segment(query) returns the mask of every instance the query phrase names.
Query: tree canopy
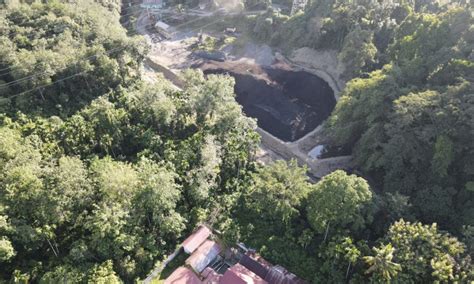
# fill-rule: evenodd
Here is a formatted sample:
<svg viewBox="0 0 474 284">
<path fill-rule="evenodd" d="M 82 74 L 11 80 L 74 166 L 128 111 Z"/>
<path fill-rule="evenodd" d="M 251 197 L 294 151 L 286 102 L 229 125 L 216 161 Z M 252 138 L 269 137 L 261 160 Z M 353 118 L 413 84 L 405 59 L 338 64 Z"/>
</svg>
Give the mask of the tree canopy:
<svg viewBox="0 0 474 284">
<path fill-rule="evenodd" d="M 54 1 L 43 4 L 37 3 L 31 5 L 7 6 L 0 16 L 1 27 L 0 46 L 0 103 L 1 112 L 15 112 L 19 110 L 28 112 L 35 111 L 40 113 L 66 115 L 81 108 L 95 98 L 119 86 L 126 86 L 140 78 L 139 68 L 146 49 L 145 43 L 139 37 L 128 37 L 125 30 L 119 23 L 119 16 L 99 3 L 87 0 L 80 0 L 76 6 Z"/>
<path fill-rule="evenodd" d="M 362 178 L 351 175 L 347 175 L 344 171 L 338 170 L 326 176 L 319 182 L 311 193 L 309 197 L 307 210 L 308 214 L 308 220 L 313 228 L 319 233 L 323 233 L 329 226 L 339 227 L 343 228 L 348 227 L 355 231 L 364 227 L 365 223 L 372 221 L 370 214 L 367 214 L 367 208 L 370 204 L 372 200 L 372 193 L 367 182 Z"/>
<path fill-rule="evenodd" d="M 335 109 L 323 127 L 331 146 L 350 148 L 354 164 L 350 172 L 338 170 L 319 180 L 307 174 L 307 168 L 295 161 L 276 160 L 262 165 L 255 158 L 259 143 L 255 120 L 246 116 L 235 99 L 233 77 L 218 75 L 204 75 L 202 71 L 186 70 L 179 74 L 185 86 L 178 88 L 158 74 L 154 80 L 142 80 L 142 62 L 148 50 L 144 40 L 127 32 L 120 23 L 121 2 L 80 0 L 74 2 L 0 3 L 0 283 L 133 283 L 145 277 L 155 265 L 167 257 L 198 224 L 204 223 L 220 231 L 224 245 L 242 241 L 267 259 L 314 283 L 469 283 L 473 281 L 474 231 L 474 147 L 473 30 L 472 7 L 467 1 L 310 1 L 306 9 L 291 16 L 271 8 L 272 0 L 235 1 L 236 5 L 251 10 L 269 8 L 265 13 L 237 16 L 248 37 L 288 53 L 301 47 L 335 51 L 345 68 L 342 80 L 347 82 Z M 172 4 L 194 7 L 199 1 L 167 1 Z M 292 1 L 280 0 L 272 4 L 289 5 Z"/>
</svg>

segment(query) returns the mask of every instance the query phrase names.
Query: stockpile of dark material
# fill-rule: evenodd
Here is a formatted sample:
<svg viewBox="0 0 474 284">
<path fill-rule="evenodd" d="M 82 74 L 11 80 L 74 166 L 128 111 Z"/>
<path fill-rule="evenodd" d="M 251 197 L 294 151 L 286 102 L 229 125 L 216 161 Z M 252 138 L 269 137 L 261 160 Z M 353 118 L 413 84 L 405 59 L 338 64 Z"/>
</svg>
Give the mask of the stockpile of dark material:
<svg viewBox="0 0 474 284">
<path fill-rule="evenodd" d="M 235 91 L 237 95 L 237 100 L 243 107 L 244 112 L 251 117 L 257 118 L 258 126 L 284 141 L 295 141 L 312 131 L 328 117 L 334 108 L 336 103 L 333 92 L 327 82 L 311 73 L 291 70 L 287 65 L 279 64 L 269 67 L 262 67 L 251 64 L 224 62 L 208 62 L 198 67 L 206 74 L 228 74 L 234 77 L 236 82 Z"/>
</svg>

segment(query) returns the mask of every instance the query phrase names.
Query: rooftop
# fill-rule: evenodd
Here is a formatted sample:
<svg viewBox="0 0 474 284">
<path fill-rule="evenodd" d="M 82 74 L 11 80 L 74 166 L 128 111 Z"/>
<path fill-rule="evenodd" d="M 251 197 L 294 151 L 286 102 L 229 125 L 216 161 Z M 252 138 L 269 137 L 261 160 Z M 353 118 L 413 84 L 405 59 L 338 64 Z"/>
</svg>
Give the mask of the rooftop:
<svg viewBox="0 0 474 284">
<path fill-rule="evenodd" d="M 186 260 L 186 264 L 193 268 L 197 272 L 202 272 L 211 262 L 214 259 L 218 256 L 221 251 L 220 245 L 215 242 L 216 241 L 207 240 Z"/>
<path fill-rule="evenodd" d="M 201 226 L 193 233 L 182 243 L 182 247 L 183 247 L 185 252 L 189 254 L 193 253 L 211 234 L 211 231 L 205 226 Z"/>
<path fill-rule="evenodd" d="M 164 284 L 200 284 L 202 283 L 197 275 L 191 270 L 187 268 L 183 267 L 178 267 L 164 282 Z"/>
<path fill-rule="evenodd" d="M 306 282 L 287 270 L 283 267 L 278 265 L 274 265 L 270 270 L 265 279 L 267 281 L 272 284 L 305 284 Z"/>
<path fill-rule="evenodd" d="M 264 284 L 268 283 L 256 274 L 240 264 L 236 264 L 228 269 L 223 276 L 220 283 L 231 284 Z"/>
<path fill-rule="evenodd" d="M 229 248 L 224 251 L 220 244 L 210 238 L 213 232 L 205 226 L 201 226 L 181 244 L 186 254 L 191 254 L 182 265 L 166 279 L 165 284 L 274 284 L 305 284 L 306 282 L 279 265 L 273 265 L 264 259 L 253 250 L 247 249 L 244 244 L 238 244 L 233 248 Z"/>
<path fill-rule="evenodd" d="M 217 273 L 216 271 L 209 267 L 208 267 L 201 273 L 201 277 L 202 276 L 205 278 L 202 283 L 207 284 L 216 284 L 220 283 L 220 281 L 223 275 Z"/>
<path fill-rule="evenodd" d="M 261 261 L 257 258 L 251 255 L 246 254 L 240 259 L 239 263 L 255 273 L 260 277 L 264 280 L 265 278 L 269 272 L 271 265 Z"/>
</svg>

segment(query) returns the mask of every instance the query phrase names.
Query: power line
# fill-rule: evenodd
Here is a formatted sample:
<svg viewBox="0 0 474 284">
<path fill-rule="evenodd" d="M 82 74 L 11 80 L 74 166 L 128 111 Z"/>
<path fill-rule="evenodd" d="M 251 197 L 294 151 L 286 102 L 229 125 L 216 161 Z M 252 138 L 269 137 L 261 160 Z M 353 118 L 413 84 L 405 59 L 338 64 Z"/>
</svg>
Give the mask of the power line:
<svg viewBox="0 0 474 284">
<path fill-rule="evenodd" d="M 1 69 L 0 68 L 0 72 L 3 71 L 10 69 L 10 71 L 0 74 L 0 77 L 8 74 L 12 72 L 12 70 L 14 70 L 20 68 L 20 66 L 16 66 L 18 67 L 8 67 Z M 126 17 L 134 14 L 136 12 L 134 11 L 133 11 L 118 18 L 119 22 L 122 17 Z M 19 33 L 21 32 L 13 32 L 10 34 L 6 36 L 9 37 L 14 34 Z M 139 5 L 135 5 L 128 8 L 127 9 L 141 5 L 142 4 L 137 4 Z M 37 62 L 37 63 L 33 65 L 36 66 L 40 64 L 42 62 Z"/>
<path fill-rule="evenodd" d="M 44 74 L 48 73 L 48 71 L 44 71 L 42 72 L 38 72 L 18 79 L 4 84 L 0 85 L 0 87 L 7 87 L 18 84 L 19 83 L 38 76 Z M 82 58 L 77 62 L 73 64 L 78 64 L 79 62 L 94 58 L 98 56 L 103 53 L 96 53 L 94 55 Z M 127 47 L 119 47 L 108 50 L 106 50 L 104 54 L 108 54 L 114 52 L 114 51 L 126 48 Z M 140 28 L 149 27 L 147 26 L 153 25 L 153 23 L 149 23 L 138 27 Z M 130 34 L 128 35 L 131 36 L 139 35 L 139 31 L 136 31 Z M 11 71 L 0 75 L 1 76 L 2 76 L 12 72 Z M 39 64 L 43 62 L 38 62 L 35 66 L 39 65 Z M 20 66 L 19 66 L 15 68 L 20 68 Z"/>
<path fill-rule="evenodd" d="M 24 91 L 20 93 L 8 97 L 8 99 L 23 95 L 30 92 L 61 82 L 86 73 L 90 71 L 83 71 L 72 75 L 55 81 L 29 90 Z M 191 31 L 195 31 L 211 25 L 221 21 L 221 19 L 217 19 L 217 20 L 211 22 L 197 28 L 191 30 Z M 173 28 L 178 28 L 188 24 L 192 22 L 197 22 L 195 21 L 200 20 L 200 18 L 195 19 L 176 26 Z M 126 47 L 122 47 L 120 48 L 116 48 L 119 50 L 124 48 Z M 228 15 L 231 13 L 227 13 L 222 16 Z M 151 24 L 146 24 L 148 25 L 141 26 L 144 27 L 149 25 Z M 105 53 L 111 52 L 111 50 L 110 49 L 109 51 Z M 174 34 L 178 33 L 177 32 L 177 31 L 173 33 Z M 1 88 L 4 85 L 0 85 Z"/>
<path fill-rule="evenodd" d="M 41 89 L 57 83 L 70 79 L 77 76 L 82 75 L 88 72 L 89 71 L 85 71 L 77 73 L 76 73 L 72 75 L 62 78 L 50 83 L 40 86 L 34 88 L 17 94 L 12 96 L 6 97 L 9 99 L 23 95 L 27 93 Z"/>
<path fill-rule="evenodd" d="M 141 5 L 142 4 L 137 4 L 130 6 L 120 11 L 122 12 L 126 10 L 128 10 Z M 3 36 L 9 37 L 13 35 L 22 32 L 20 31 L 14 32 L 16 31 L 14 31 L 7 35 L 5 35 Z M 132 12 L 124 15 L 120 15 L 119 19 L 123 17 L 125 17 L 133 14 L 135 12 Z M 16 17 L 12 19 L 18 19 L 21 17 Z M 4 15 L 5 18 L 7 18 L 7 15 Z M 107 9 L 105 6 L 104 9 Z M 0 69 L 1 72 L 3 70 L 1 69 Z M 9 20 L 12 18 L 8 18 Z"/>
<path fill-rule="evenodd" d="M 19 83 L 27 80 L 47 73 L 47 71 L 43 71 L 26 76 L 10 82 L 0 85 L 0 87 L 7 87 L 11 86 L 16 85 Z M 178 28 L 182 26 L 187 25 L 193 22 L 195 22 L 201 19 L 202 18 L 197 18 L 176 26 L 173 28 Z M 18 66 L 16 67 L 9 70 L 11 71 L 1 74 L 0 73 L 0 77 L 10 73 L 14 70 L 19 68 L 22 66 Z M 82 61 L 86 60 L 91 59 L 99 55 L 100 54 L 96 54 L 91 56 L 83 58 L 80 60 Z M 116 48 L 105 52 L 105 54 L 107 54 L 116 50 L 120 50 L 122 48 Z M 140 32 L 136 31 L 128 35 L 131 36 L 138 35 L 139 33 Z M 141 28 L 146 27 L 150 25 L 153 25 L 153 23 L 150 23 L 139 27 Z M 43 62 L 39 62 L 33 66 L 37 66 Z M 171 15 L 168 19 L 172 17 Z M 172 33 L 175 34 L 176 32 Z M 77 64 L 78 62 L 74 63 Z"/>
<path fill-rule="evenodd" d="M 6 72 L 0 74 L 0 77 L 7 75 L 7 74 L 12 73 L 12 71 L 17 69 L 22 67 L 20 66 L 16 66 L 12 67 L 11 66 L 1 69 L 0 70 L 1 71 L 10 70 Z M 44 62 L 36 62 L 36 63 L 32 65 L 35 66 L 35 67 L 39 65 Z M 133 14 L 132 12 L 131 14 Z"/>
<path fill-rule="evenodd" d="M 26 81 L 32 78 L 48 73 L 47 71 L 43 71 L 26 76 L 10 82 L 0 85 L 0 87 L 7 87 L 11 86 L 16 85 L 21 82 Z M 185 25 L 201 20 L 201 18 L 197 18 L 176 26 L 173 28 L 178 28 Z M 81 61 L 83 61 L 94 58 L 95 57 L 100 55 L 98 52 L 97 54 L 87 57 L 81 59 Z M 108 54 L 117 50 L 123 49 L 121 48 L 123 47 L 118 47 L 105 52 L 105 54 Z M 139 27 L 141 28 L 146 27 L 153 24 L 154 23 L 150 23 Z M 203 28 L 210 25 L 211 24 L 213 24 L 213 22 L 210 23 L 205 25 L 199 28 Z M 136 31 L 135 32 L 130 35 L 138 35 L 139 33 L 140 32 Z M 4 74 L 1 74 L 0 76 L 10 73 L 11 73 L 11 71 Z M 177 31 L 173 33 L 171 34 L 176 34 L 177 32 Z M 79 62 L 74 63 L 78 65 Z M 41 63 L 37 63 L 38 66 Z"/>
</svg>

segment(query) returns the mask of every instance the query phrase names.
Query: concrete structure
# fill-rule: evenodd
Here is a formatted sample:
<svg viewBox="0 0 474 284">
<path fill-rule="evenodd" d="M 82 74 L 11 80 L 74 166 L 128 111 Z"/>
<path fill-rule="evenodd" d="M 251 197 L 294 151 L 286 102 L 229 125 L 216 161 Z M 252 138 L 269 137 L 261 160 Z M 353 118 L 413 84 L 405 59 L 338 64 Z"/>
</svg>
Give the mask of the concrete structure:
<svg viewBox="0 0 474 284">
<path fill-rule="evenodd" d="M 163 31 L 169 32 L 170 28 L 171 27 L 167 24 L 161 21 L 159 21 L 155 24 L 155 28 L 165 30 Z"/>
<path fill-rule="evenodd" d="M 165 1 L 163 0 L 143 0 L 142 4 L 140 6 L 145 9 L 160 9 L 164 8 L 165 5 Z"/>
<path fill-rule="evenodd" d="M 170 34 L 171 28 L 168 24 L 167 24 L 161 21 L 157 21 L 159 22 L 156 22 L 155 26 L 154 26 L 159 35 L 165 39 L 170 39 L 172 36 L 171 32 Z"/>
</svg>

